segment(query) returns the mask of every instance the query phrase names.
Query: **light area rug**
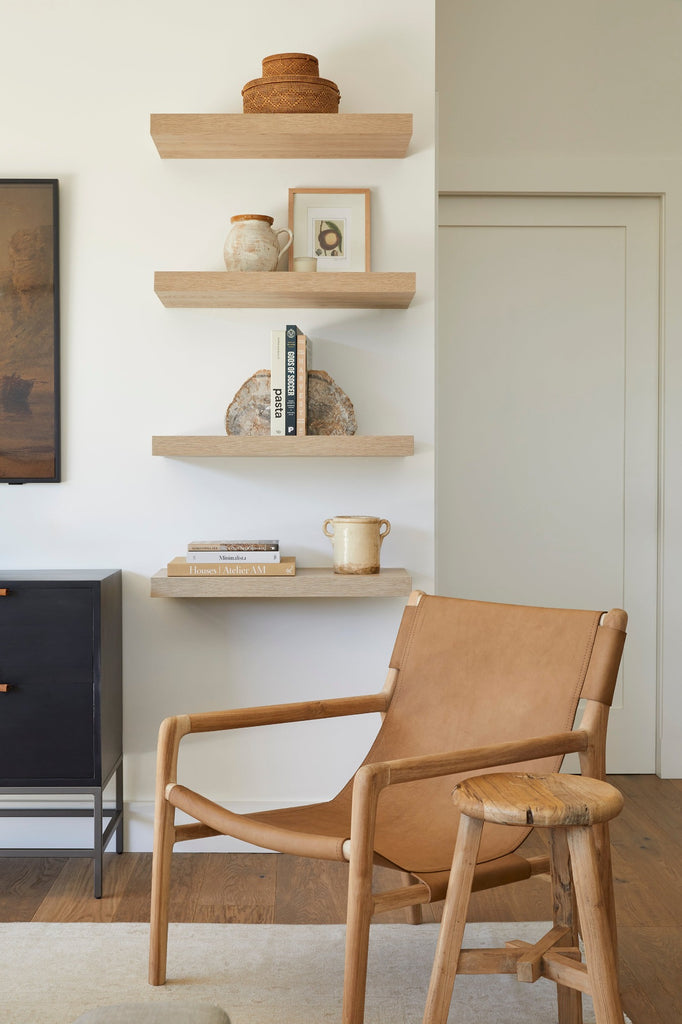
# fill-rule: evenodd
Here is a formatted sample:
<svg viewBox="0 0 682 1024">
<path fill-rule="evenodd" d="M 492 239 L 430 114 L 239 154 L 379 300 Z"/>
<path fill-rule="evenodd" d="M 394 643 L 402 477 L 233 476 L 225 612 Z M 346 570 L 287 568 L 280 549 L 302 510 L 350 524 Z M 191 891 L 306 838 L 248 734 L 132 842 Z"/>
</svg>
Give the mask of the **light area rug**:
<svg viewBox="0 0 682 1024">
<path fill-rule="evenodd" d="M 227 1011 L 233 1024 L 323 1024 L 340 1022 L 345 928 L 341 925 L 270 925 L 170 924 L 168 982 L 164 987 L 149 987 L 146 978 L 149 927 L 145 924 L 98 924 L 0 923 L 0 1024 L 69 1024 L 87 1009 L 123 1002 L 146 1002 L 168 1006 L 176 1001 L 193 1001 L 217 1004 Z M 365 1024 L 420 1024 L 439 926 L 430 923 L 419 926 L 381 924 L 372 926 Z M 456 981 L 449 1019 L 452 1024 L 556 1024 L 555 986 L 544 978 L 533 984 L 520 984 L 511 976 L 461 976 Z M 499 946 L 512 937 L 535 942 L 548 928 L 543 922 L 510 924 L 468 924 L 464 946 Z M 591 1001 L 585 998 L 585 1021 L 594 1021 Z"/>
</svg>

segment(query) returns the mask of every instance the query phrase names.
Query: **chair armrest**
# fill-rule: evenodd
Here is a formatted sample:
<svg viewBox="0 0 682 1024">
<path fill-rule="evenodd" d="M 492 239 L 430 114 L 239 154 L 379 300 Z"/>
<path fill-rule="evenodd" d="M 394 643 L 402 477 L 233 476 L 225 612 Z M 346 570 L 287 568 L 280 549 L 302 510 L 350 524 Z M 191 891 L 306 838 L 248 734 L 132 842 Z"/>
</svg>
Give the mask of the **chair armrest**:
<svg viewBox="0 0 682 1024">
<path fill-rule="evenodd" d="M 173 716 L 163 720 L 159 730 L 157 749 L 157 801 L 162 801 L 167 785 L 177 783 L 177 767 L 180 741 L 188 734 L 321 719 L 387 711 L 391 693 L 383 691 L 376 694 L 277 705 Z"/>
<path fill-rule="evenodd" d="M 589 741 L 588 733 L 580 730 L 452 752 L 391 760 L 363 765 L 356 773 L 353 786 L 351 829 L 351 839 L 346 841 L 343 848 L 344 855 L 351 863 L 351 883 L 354 891 L 371 885 L 375 829 L 378 803 L 382 791 L 389 786 L 441 776 L 479 770 L 564 753 L 586 751 Z"/>
<path fill-rule="evenodd" d="M 468 771 L 475 771 L 553 755 L 585 751 L 588 746 L 589 738 L 587 732 L 575 730 L 568 732 L 457 751 L 399 759 L 365 765 L 358 770 L 358 776 L 362 773 L 372 776 L 381 788 L 387 786 Z"/>
<path fill-rule="evenodd" d="M 383 712 L 387 710 L 390 698 L 387 693 L 382 692 L 375 694 L 257 707 L 193 714 L 186 716 L 188 723 L 188 732 L 194 733 L 252 727 L 271 724 L 278 724 L 347 716 L 376 712 Z"/>
</svg>

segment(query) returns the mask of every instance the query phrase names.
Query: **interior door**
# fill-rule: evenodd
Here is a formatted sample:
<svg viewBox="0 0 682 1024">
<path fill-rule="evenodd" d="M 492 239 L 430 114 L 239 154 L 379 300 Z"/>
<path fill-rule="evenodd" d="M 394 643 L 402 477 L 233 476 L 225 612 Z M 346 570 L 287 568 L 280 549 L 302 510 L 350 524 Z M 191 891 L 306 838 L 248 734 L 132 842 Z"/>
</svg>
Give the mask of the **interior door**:
<svg viewBox="0 0 682 1024">
<path fill-rule="evenodd" d="M 437 529 L 438 592 L 477 599 L 570 607 L 624 607 L 630 615 L 629 635 L 610 725 L 609 772 L 651 772 L 655 771 L 656 723 L 659 295 L 659 201 L 656 197 L 474 196 L 447 195 L 440 198 L 439 287 Z"/>
</svg>

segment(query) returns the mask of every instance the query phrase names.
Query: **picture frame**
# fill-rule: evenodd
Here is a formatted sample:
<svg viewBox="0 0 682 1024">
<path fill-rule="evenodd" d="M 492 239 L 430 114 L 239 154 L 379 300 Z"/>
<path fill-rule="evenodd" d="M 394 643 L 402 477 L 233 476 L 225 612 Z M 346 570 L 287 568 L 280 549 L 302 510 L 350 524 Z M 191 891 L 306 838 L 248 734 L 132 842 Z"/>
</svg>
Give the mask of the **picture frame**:
<svg viewBox="0 0 682 1024">
<path fill-rule="evenodd" d="M 289 251 L 289 270 L 293 270 L 295 257 L 317 257 L 317 272 L 370 272 L 371 263 L 370 188 L 289 188 L 289 227 L 293 234 L 293 243 Z"/>
<path fill-rule="evenodd" d="M 59 297 L 59 183 L 57 179 L 0 179 L 0 483 L 60 482 L 60 419 L 59 354 L 60 332 Z"/>
</svg>

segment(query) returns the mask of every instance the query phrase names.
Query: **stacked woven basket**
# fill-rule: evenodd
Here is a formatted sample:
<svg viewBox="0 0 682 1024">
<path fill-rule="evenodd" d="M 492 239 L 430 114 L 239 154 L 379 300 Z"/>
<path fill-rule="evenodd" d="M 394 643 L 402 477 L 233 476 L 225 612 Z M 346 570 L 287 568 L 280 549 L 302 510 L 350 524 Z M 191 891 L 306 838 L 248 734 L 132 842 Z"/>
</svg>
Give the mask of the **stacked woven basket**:
<svg viewBox="0 0 682 1024">
<path fill-rule="evenodd" d="M 341 94 L 335 82 L 319 77 L 318 59 L 310 54 L 296 53 L 284 53 L 268 56 L 262 60 L 263 77 L 247 82 L 242 91 L 244 113 L 337 113 Z"/>
</svg>

